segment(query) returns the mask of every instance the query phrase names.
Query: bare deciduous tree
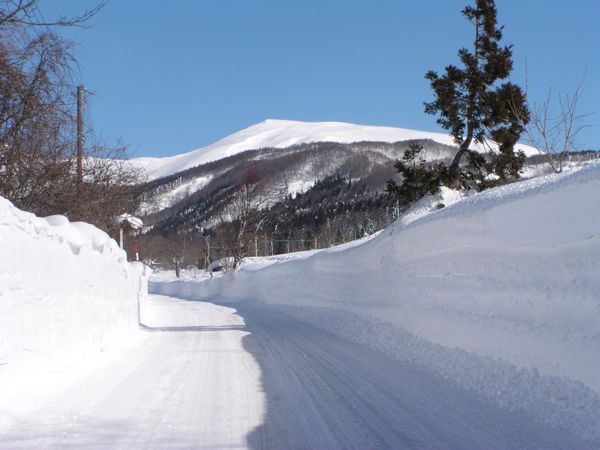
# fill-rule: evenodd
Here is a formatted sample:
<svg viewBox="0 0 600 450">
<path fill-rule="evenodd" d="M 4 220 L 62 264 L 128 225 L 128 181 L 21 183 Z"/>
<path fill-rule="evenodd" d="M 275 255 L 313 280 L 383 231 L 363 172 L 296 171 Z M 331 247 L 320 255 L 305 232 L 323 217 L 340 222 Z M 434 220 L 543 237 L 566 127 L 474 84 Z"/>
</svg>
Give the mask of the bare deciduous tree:
<svg viewBox="0 0 600 450">
<path fill-rule="evenodd" d="M 105 229 L 109 227 L 114 217 L 126 212 L 131 213 L 135 208 L 135 200 L 139 193 L 142 174 L 140 170 L 125 159 L 127 155 L 127 147 L 119 142 L 113 146 L 106 145 L 100 140 L 89 147 L 83 166 L 83 183 L 72 190 L 76 196 L 71 203 L 71 215 L 78 220 L 84 220 Z"/>
<path fill-rule="evenodd" d="M 52 33 L 41 33 L 24 42 L 20 42 L 22 36 L 0 26 L 0 194 L 8 198 L 20 207 L 32 207 L 38 212 L 42 212 L 52 204 L 53 191 L 57 188 L 62 191 L 70 179 L 68 157 L 71 150 L 70 127 L 73 123 L 69 101 L 69 85 L 70 65 L 73 61 L 68 43 Z"/>
<path fill-rule="evenodd" d="M 558 93 L 555 97 L 550 88 L 543 102 L 532 106 L 528 125 L 523 124 L 528 143 L 532 146 L 541 154 L 546 156 L 552 169 L 556 173 L 562 172 L 564 161 L 569 152 L 580 150 L 577 143 L 578 137 L 582 130 L 589 126 L 585 121 L 592 113 L 586 114 L 579 112 L 579 105 L 583 92 L 584 75 L 572 95 Z"/>
<path fill-rule="evenodd" d="M 97 141 L 89 146 L 86 152 L 84 183 L 78 187 L 75 178 L 75 88 L 71 70 L 77 63 L 72 54 L 72 45 L 53 31 L 51 26 L 80 26 L 104 7 L 104 2 L 79 16 L 70 18 L 60 17 L 53 21 L 45 21 L 38 12 L 36 0 L 0 0 L 0 194 L 10 200 L 17 206 L 41 215 L 54 214 L 68 214 L 72 219 L 86 220 L 106 229 L 112 221 L 112 216 L 131 211 L 132 188 L 139 180 L 140 173 L 123 160 L 126 148 L 120 144 L 110 147 Z"/>
<path fill-rule="evenodd" d="M 249 169 L 246 174 L 244 180 L 235 187 L 235 191 L 230 201 L 221 211 L 219 215 L 219 221 L 216 228 L 216 236 L 224 255 L 233 259 L 233 269 L 237 268 L 242 259 L 250 253 L 253 243 L 259 232 L 265 217 L 264 212 L 267 205 L 280 195 L 279 190 L 270 190 L 265 187 L 265 182 L 255 170 Z"/>
</svg>

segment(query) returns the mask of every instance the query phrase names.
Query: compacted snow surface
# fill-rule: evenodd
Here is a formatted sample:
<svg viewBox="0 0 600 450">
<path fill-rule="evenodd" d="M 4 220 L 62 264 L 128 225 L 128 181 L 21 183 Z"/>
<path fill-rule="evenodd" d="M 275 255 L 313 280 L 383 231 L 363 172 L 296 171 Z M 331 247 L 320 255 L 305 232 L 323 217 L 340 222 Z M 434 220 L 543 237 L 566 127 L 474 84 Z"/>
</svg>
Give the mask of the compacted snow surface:
<svg viewBox="0 0 600 450">
<path fill-rule="evenodd" d="M 10 412 L 10 425 L 0 440 L 0 447 L 19 448 L 95 447 L 110 448 L 488 448 L 561 448 L 586 446 L 574 436 L 538 423 L 522 413 L 512 413 L 428 372 L 340 338 L 285 313 L 254 305 L 242 305 L 238 310 L 206 302 L 188 301 L 152 294 L 142 305 L 142 322 L 148 338 L 108 364 L 85 376 L 35 409 L 25 408 Z"/>
<path fill-rule="evenodd" d="M 600 166 L 595 165 L 573 174 L 532 180 L 460 199 L 444 192 L 443 199 L 454 204 L 431 214 L 423 203 L 387 230 L 345 247 L 247 261 L 241 269 L 211 278 L 195 271 L 180 281 L 165 273 L 154 276 L 147 298 L 135 289 L 119 291 L 125 306 L 140 301 L 139 326 L 125 333 L 107 326 L 105 338 L 118 336 L 130 344 L 101 358 L 92 345 L 88 345 L 89 365 L 63 355 L 72 351 L 67 344 L 50 346 L 60 358 L 71 363 L 59 367 L 60 380 L 50 385 L 42 381 L 58 369 L 37 360 L 27 362 L 36 372 L 32 380 L 5 377 L 0 394 L 0 448 L 60 448 L 65 447 L 146 448 L 597 448 L 600 444 L 600 336 L 597 325 L 600 314 Z M 14 316 L 29 328 L 25 335 L 54 336 L 39 319 L 35 306 L 48 281 L 30 257 L 31 270 L 11 273 L 11 265 L 3 261 L 0 302 L 8 302 Z M 0 328 L 9 366 L 29 353 L 13 328 L 9 334 Z M 51 241 L 45 257 L 72 249 L 63 235 L 27 231 L 40 241 Z M 80 313 L 72 321 L 83 322 L 70 337 L 85 341 L 99 325 Z M 141 282 L 114 249 L 111 265 L 122 274 L 113 278 Z M 10 215 L 0 215 L 0 223 L 15 237 L 23 224 L 44 220 L 26 216 L 16 226 Z M 67 282 L 64 277 L 54 285 L 64 296 L 86 276 L 78 273 Z M 137 309 L 126 306 L 120 317 L 138 324 Z M 95 297 L 101 288 L 91 284 L 89 289 L 78 288 L 81 298 Z M 83 244 L 76 256 L 84 267 L 91 265 Z M 34 294 L 21 292 L 36 277 L 41 277 Z M 48 230 L 52 220 L 39 223 L 40 230 Z M 94 311 L 94 306 L 83 302 L 81 311 Z"/>
</svg>

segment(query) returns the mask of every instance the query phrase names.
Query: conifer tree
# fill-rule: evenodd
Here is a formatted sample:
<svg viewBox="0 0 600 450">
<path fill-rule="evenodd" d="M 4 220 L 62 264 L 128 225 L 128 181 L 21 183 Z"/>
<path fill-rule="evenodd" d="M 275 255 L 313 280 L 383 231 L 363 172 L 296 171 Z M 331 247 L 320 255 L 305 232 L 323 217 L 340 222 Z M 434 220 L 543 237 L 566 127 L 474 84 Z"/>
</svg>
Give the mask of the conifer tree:
<svg viewBox="0 0 600 450">
<path fill-rule="evenodd" d="M 440 75 L 430 70 L 426 75 L 434 92 L 435 100 L 425 104 L 425 113 L 439 116 L 437 122 L 453 136 L 459 148 L 447 172 L 454 183 L 465 187 L 473 179 L 481 181 L 485 172 L 493 172 L 501 178 L 517 177 L 524 160 L 523 152 L 515 153 L 514 148 L 529 119 L 525 93 L 520 87 L 510 82 L 498 83 L 507 79 L 512 69 L 512 46 L 501 46 L 503 27 L 497 26 L 497 11 L 493 0 L 476 0 L 475 6 L 468 6 L 461 12 L 474 26 L 475 36 L 472 49 L 461 48 L 458 53 L 462 67 L 450 65 L 445 68 L 445 73 Z M 499 152 L 493 155 L 491 161 L 486 161 L 482 155 L 469 149 L 473 141 L 486 145 L 487 139 L 497 143 Z M 467 158 L 466 168 L 460 166 L 462 158 Z"/>
<path fill-rule="evenodd" d="M 425 165 L 426 161 L 420 156 L 423 146 L 415 142 L 411 142 L 408 147 L 403 153 L 402 159 L 395 162 L 394 166 L 398 172 L 402 175 L 402 180 L 401 185 L 391 179 L 387 181 L 386 191 L 396 199 L 400 208 L 411 204 L 418 200 L 428 193 L 432 193 L 436 191 L 438 187 L 437 182 L 437 174 L 430 168 Z"/>
</svg>

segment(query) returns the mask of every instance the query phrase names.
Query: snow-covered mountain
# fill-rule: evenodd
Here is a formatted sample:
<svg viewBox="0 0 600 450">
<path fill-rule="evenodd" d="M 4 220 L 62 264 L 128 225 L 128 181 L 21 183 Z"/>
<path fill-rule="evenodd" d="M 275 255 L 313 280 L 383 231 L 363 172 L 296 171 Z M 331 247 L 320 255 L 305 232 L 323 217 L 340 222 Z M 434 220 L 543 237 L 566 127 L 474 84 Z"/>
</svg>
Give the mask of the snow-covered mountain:
<svg viewBox="0 0 600 450">
<path fill-rule="evenodd" d="M 143 157 L 131 159 L 136 165 L 146 170 L 151 180 L 171 175 L 187 169 L 231 156 L 249 150 L 265 148 L 284 148 L 303 143 L 322 142 L 348 143 L 366 141 L 387 143 L 410 140 L 431 140 L 446 145 L 455 145 L 452 137 L 446 134 L 391 127 L 371 126 L 339 122 L 308 122 L 285 120 L 276 120 L 268 119 L 224 138 L 210 145 L 185 153 L 173 156 L 159 158 L 149 157 Z M 535 149 L 526 145 L 519 145 L 518 148 L 522 150 L 529 156 L 536 153 Z M 480 145 L 474 144 L 472 148 L 483 150 Z"/>
</svg>

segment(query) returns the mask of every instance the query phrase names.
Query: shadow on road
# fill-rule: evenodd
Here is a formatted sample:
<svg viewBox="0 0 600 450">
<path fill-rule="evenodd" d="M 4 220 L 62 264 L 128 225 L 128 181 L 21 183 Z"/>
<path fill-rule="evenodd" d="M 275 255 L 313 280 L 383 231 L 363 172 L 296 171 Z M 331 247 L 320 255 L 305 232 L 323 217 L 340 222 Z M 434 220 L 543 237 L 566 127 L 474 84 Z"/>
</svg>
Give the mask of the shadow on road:
<svg viewBox="0 0 600 450">
<path fill-rule="evenodd" d="M 244 349 L 253 355 L 260 367 L 266 407 L 262 424 L 247 435 L 247 446 L 252 449 L 299 448 L 526 448 L 576 448 L 588 448 L 570 433 L 539 424 L 526 415 L 499 407 L 452 383 L 406 362 L 400 361 L 362 346 L 340 338 L 280 311 L 254 305 L 236 306 L 251 333 L 243 338 Z"/>
</svg>

